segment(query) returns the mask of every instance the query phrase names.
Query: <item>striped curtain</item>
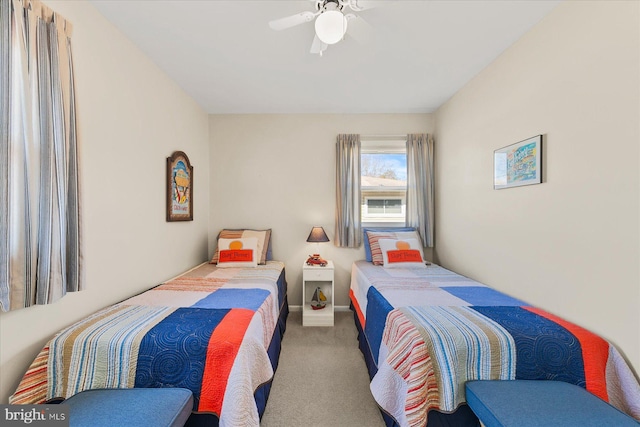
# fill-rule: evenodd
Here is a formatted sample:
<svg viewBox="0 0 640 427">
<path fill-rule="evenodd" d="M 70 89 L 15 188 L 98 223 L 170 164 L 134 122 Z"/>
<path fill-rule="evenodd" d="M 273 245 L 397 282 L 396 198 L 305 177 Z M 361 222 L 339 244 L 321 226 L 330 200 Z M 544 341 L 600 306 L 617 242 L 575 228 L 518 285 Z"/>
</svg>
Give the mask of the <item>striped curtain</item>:
<svg viewBox="0 0 640 427">
<path fill-rule="evenodd" d="M 434 247 L 434 201 L 433 138 L 427 134 L 408 134 L 406 146 L 407 160 L 407 186 L 406 209 L 406 225 L 417 229 L 425 247 Z"/>
<path fill-rule="evenodd" d="M 356 248 L 360 246 L 362 241 L 361 222 L 361 198 L 360 179 L 361 173 L 360 160 L 361 146 L 359 134 L 341 134 L 337 136 L 336 151 L 336 218 L 335 245 L 339 247 L 347 247 Z"/>
<path fill-rule="evenodd" d="M 78 178 L 78 158 L 74 85 L 71 51 L 71 25 L 37 0 L 1 0 L 0 5 L 0 132 L 0 310 L 5 311 L 54 302 L 70 291 L 77 291 L 83 288 L 80 209 Z"/>
</svg>

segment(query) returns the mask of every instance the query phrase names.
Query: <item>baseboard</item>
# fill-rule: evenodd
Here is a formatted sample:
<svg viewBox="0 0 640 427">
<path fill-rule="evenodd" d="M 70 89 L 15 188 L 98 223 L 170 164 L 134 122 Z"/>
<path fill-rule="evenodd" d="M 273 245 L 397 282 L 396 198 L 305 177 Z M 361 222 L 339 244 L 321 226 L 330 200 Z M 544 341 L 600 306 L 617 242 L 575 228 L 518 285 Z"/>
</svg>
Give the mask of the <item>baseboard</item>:
<svg viewBox="0 0 640 427">
<path fill-rule="evenodd" d="M 302 311 L 302 306 L 300 305 L 289 305 L 289 311 L 292 312 L 298 312 Z M 335 305 L 334 310 L 335 311 L 341 312 L 350 311 L 350 307 L 348 306 L 336 306 Z"/>
</svg>

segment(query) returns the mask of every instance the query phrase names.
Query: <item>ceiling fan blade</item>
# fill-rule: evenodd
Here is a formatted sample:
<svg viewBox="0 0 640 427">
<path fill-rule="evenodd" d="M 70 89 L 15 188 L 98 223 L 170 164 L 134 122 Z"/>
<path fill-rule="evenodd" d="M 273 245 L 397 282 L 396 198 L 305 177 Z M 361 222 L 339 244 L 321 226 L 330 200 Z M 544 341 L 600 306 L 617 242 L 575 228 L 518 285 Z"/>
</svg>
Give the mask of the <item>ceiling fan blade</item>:
<svg viewBox="0 0 640 427">
<path fill-rule="evenodd" d="M 323 51 L 327 49 L 328 45 L 323 42 L 319 39 L 317 35 L 315 35 L 310 51 L 310 53 L 315 54 L 319 54 L 321 55 Z"/>
<path fill-rule="evenodd" d="M 348 14 L 344 16 L 346 17 L 348 23 L 347 28 L 347 34 L 353 38 L 359 43 L 364 44 L 371 40 L 373 33 L 373 27 L 369 24 L 362 18 L 354 14 Z"/>
<path fill-rule="evenodd" d="M 310 11 L 306 11 L 301 13 L 286 17 L 270 21 L 269 24 L 270 28 L 277 31 L 286 29 L 306 22 L 311 22 L 316 15 Z"/>
<path fill-rule="evenodd" d="M 393 1 L 387 0 L 348 0 L 349 7 L 355 11 L 361 11 L 373 8 L 384 6 L 394 2 Z"/>
</svg>

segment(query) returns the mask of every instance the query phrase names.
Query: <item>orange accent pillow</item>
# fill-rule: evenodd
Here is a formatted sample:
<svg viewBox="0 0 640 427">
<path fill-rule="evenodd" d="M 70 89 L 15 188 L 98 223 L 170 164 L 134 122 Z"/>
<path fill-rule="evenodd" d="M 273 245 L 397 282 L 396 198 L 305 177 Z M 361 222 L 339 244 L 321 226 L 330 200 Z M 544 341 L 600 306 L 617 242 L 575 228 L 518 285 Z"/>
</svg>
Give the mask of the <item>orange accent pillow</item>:
<svg viewBox="0 0 640 427">
<path fill-rule="evenodd" d="M 270 243 L 271 229 L 263 230 L 258 230 L 240 229 L 236 230 L 226 229 L 222 229 L 218 235 L 218 239 L 222 238 L 229 239 L 234 239 L 254 237 L 257 239 L 257 246 L 258 264 L 262 265 L 266 264 L 269 246 Z M 219 247 L 216 247 L 210 263 L 217 264 L 219 259 Z"/>
<path fill-rule="evenodd" d="M 420 242 L 419 234 L 415 231 L 382 232 L 372 231 L 367 231 L 367 235 L 371 253 L 372 263 L 375 265 L 384 265 L 382 251 L 378 242 L 381 239 L 391 239 L 395 240 L 400 239 L 415 239 Z"/>
<path fill-rule="evenodd" d="M 218 239 L 219 258 L 217 264 L 218 267 L 257 267 L 257 240 L 254 236 L 249 238 L 228 239 L 222 238 Z"/>
<path fill-rule="evenodd" d="M 379 239 L 378 243 L 381 249 L 384 268 L 426 268 L 422 253 L 422 249 L 417 239 L 405 239 L 401 240 L 389 239 Z"/>
</svg>

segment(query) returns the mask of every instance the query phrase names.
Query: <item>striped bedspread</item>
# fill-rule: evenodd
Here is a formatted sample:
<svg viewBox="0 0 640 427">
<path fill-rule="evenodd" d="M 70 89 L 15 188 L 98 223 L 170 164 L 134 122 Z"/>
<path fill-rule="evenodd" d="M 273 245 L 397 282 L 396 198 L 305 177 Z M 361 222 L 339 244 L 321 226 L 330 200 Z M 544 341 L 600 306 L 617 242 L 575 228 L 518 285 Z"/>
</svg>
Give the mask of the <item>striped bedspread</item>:
<svg viewBox="0 0 640 427">
<path fill-rule="evenodd" d="M 273 370 L 267 351 L 275 330 L 280 308 L 277 282 L 284 267 L 283 263 L 270 261 L 266 265 L 248 269 L 236 268 L 218 269 L 210 265 L 203 265 L 190 272 L 122 302 L 99 311 L 60 332 L 48 342 L 34 361 L 10 400 L 11 404 L 42 403 L 54 397 L 69 397 L 83 390 L 96 388 L 183 387 L 192 390 L 194 397 L 194 410 L 214 413 L 220 417 L 220 425 L 259 425 L 259 419 L 253 391 L 273 377 Z"/>
<path fill-rule="evenodd" d="M 599 336 L 558 317 L 438 266 L 415 270 L 390 270 L 362 261 L 353 264 L 350 296 L 368 342 L 377 370 L 371 382 L 371 391 L 378 404 L 402 426 L 426 426 L 428 411 L 434 409 L 444 413 L 454 412 L 465 401 L 464 386 L 466 381 L 480 379 L 538 379 L 563 381 L 579 385 L 640 421 L 640 387 L 633 373 L 615 347 Z"/>
</svg>

